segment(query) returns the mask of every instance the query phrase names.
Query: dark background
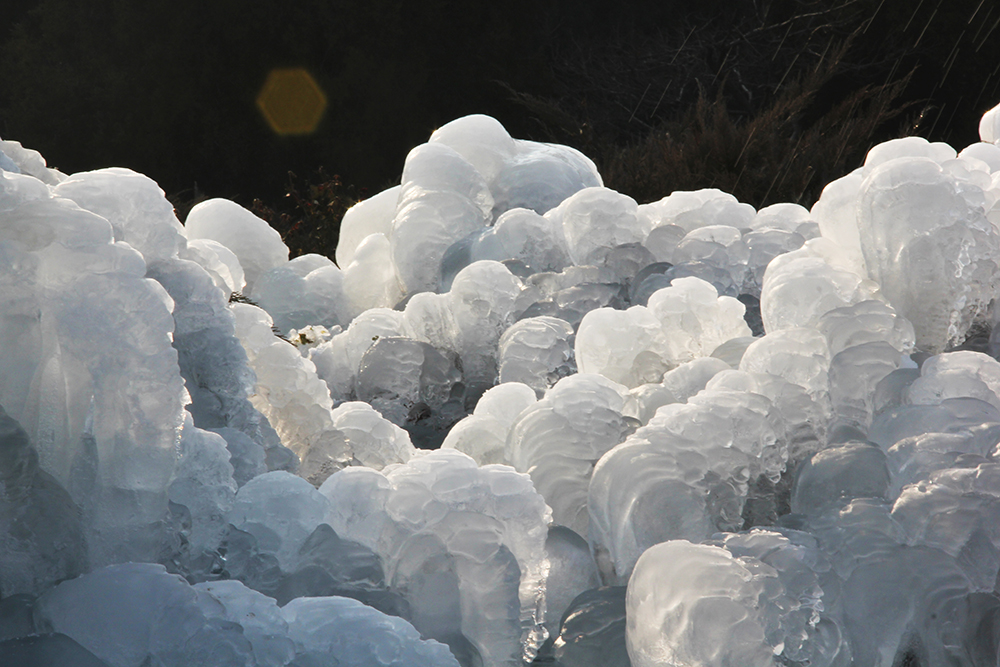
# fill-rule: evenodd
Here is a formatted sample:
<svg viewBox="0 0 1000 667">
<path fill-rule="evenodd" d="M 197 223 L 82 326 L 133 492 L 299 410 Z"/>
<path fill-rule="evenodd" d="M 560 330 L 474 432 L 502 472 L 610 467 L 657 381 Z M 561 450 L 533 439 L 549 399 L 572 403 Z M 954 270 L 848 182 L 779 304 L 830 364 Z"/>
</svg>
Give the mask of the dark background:
<svg viewBox="0 0 1000 667">
<path fill-rule="evenodd" d="M 976 140 L 979 116 L 1000 101 L 1000 5 L 982 0 L 731 0 L 603 2 L 584 0 L 513 0 L 509 2 L 288 0 L 5 0 L 0 3 L 0 136 L 39 150 L 51 165 L 68 172 L 123 165 L 152 176 L 175 201 L 222 195 L 249 206 L 256 197 L 279 207 L 292 171 L 307 182 L 320 166 L 350 186 L 351 197 L 363 197 L 397 182 L 405 154 L 441 124 L 467 113 L 486 113 L 497 117 L 515 137 L 570 143 L 594 158 L 609 185 L 646 202 L 678 189 L 718 186 L 757 206 L 776 201 L 812 202 L 824 183 L 857 166 L 872 143 L 909 132 L 962 147 Z M 304 137 L 276 137 L 253 104 L 270 68 L 307 67 L 327 95 L 328 108 L 315 134 Z"/>
</svg>

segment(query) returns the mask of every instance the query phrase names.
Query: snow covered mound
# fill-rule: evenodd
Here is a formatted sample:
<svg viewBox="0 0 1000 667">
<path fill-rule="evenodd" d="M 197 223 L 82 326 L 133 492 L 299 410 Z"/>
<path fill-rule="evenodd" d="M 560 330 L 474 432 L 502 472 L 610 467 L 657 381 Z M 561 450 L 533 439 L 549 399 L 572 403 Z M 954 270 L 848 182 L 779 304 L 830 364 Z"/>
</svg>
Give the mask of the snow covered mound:
<svg viewBox="0 0 1000 667">
<path fill-rule="evenodd" d="M 829 184 L 811 210 L 790 202 L 757 210 L 716 189 L 671 194 L 643 205 L 605 187 L 593 162 L 572 148 L 514 139 L 494 118 L 472 115 L 446 124 L 408 155 L 399 184 L 354 206 L 345 215 L 335 256 L 293 257 L 275 231 L 233 201 L 211 200 L 193 209 L 183 226 L 155 182 L 125 168 L 64 175 L 15 141 L 0 141 L 0 660 L 22 665 L 269 667 L 319 665 L 599 665 L 881 667 L 997 664 L 1000 636 L 1000 106 L 982 117 L 980 142 L 962 150 L 910 136 L 875 146 L 859 169 Z"/>
</svg>

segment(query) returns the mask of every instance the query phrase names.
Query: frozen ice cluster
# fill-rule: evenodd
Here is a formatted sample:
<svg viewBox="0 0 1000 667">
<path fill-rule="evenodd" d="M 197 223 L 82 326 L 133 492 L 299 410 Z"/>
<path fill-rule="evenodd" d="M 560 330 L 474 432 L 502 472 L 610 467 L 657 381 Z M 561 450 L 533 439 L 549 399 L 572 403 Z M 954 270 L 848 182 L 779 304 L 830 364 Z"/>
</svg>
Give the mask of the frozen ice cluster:
<svg viewBox="0 0 1000 667">
<path fill-rule="evenodd" d="M 1000 106 L 982 117 L 981 142 L 960 150 L 911 136 L 874 146 L 859 169 L 829 184 L 811 210 L 790 202 L 757 210 L 716 189 L 676 192 L 646 205 L 606 188 L 593 162 L 573 148 L 513 139 L 495 119 L 474 115 L 450 122 L 407 156 L 400 184 L 355 205 L 344 217 L 335 257 L 292 257 L 276 231 L 236 203 L 218 198 L 196 205 L 183 225 L 154 181 L 124 168 L 65 175 L 15 141 L 0 141 L 0 664 L 132 667 L 501 666 L 860 667 L 997 665 L 1000 645 Z"/>
</svg>

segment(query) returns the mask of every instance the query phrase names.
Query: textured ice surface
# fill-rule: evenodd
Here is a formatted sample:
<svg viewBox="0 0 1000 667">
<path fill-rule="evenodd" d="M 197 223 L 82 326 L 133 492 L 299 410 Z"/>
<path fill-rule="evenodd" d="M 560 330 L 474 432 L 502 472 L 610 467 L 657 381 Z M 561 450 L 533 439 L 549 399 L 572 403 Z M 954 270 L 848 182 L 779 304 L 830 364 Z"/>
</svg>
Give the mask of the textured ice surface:
<svg viewBox="0 0 1000 667">
<path fill-rule="evenodd" d="M 485 392 L 479 400 L 473 413 L 453 426 L 442 444 L 442 448 L 456 449 L 469 455 L 481 465 L 505 462 L 505 452 L 508 433 L 521 412 L 536 401 L 535 392 L 527 385 L 516 382 L 507 382 L 496 386 Z"/>
<path fill-rule="evenodd" d="M 113 241 L 113 227 L 107 220 L 49 192 L 47 186 L 30 176 L 0 171 L 0 197 L 3 219 L 0 230 L 0 284 L 4 285 L 0 321 L 0 385 L 0 405 L 25 428 L 39 455 L 40 466 L 66 488 L 85 514 L 90 554 L 94 564 L 133 559 L 154 559 L 162 547 L 167 485 L 172 474 L 183 413 L 184 388 L 171 342 L 173 301 L 156 281 L 145 279 L 146 265 L 141 255 L 128 245 Z"/>
<path fill-rule="evenodd" d="M 236 255 L 244 272 L 247 292 L 252 293 L 254 284 L 261 275 L 270 269 L 288 261 L 288 249 L 281 240 L 280 235 L 262 220 L 232 201 L 221 199 L 212 199 L 195 205 L 186 218 L 184 228 L 188 239 L 210 239 L 222 244 Z"/>
<path fill-rule="evenodd" d="M 861 183 L 858 202 L 858 222 L 864 257 L 870 276 L 881 285 L 882 292 L 897 311 L 913 323 L 918 346 L 930 352 L 941 352 L 948 344 L 960 342 L 976 317 L 982 313 L 995 292 L 999 242 L 996 230 L 985 217 L 980 205 L 966 197 L 960 182 L 929 157 L 900 157 L 877 164 Z"/>
<path fill-rule="evenodd" d="M 781 203 L 758 211 L 717 190 L 678 192 L 643 206 L 604 187 L 594 164 L 574 149 L 513 139 L 495 119 L 473 115 L 444 125 L 408 156 L 400 184 L 352 208 L 343 220 L 336 260 L 309 254 L 291 261 L 274 231 L 231 201 L 205 202 L 181 226 L 156 183 L 124 168 L 64 176 L 14 141 L 0 146 L 0 662 L 95 665 L 231 665 L 408 664 L 517 665 L 534 657 L 566 666 L 629 665 L 641 664 L 875 666 L 995 664 L 1000 626 L 1000 503 L 1000 334 L 995 311 L 1000 257 L 1000 137 L 995 109 L 982 120 L 982 141 L 962 150 L 912 137 L 875 146 L 862 167 L 827 186 L 812 209 Z M 243 289 L 266 310 L 229 300 Z"/>
<path fill-rule="evenodd" d="M 518 665 L 523 654 L 530 659 L 540 645 L 544 587 L 544 554 L 550 511 L 529 478 L 504 465 L 478 466 L 471 458 L 457 451 L 446 449 L 411 459 L 407 464 L 389 467 L 382 473 L 359 467 L 346 469 L 330 477 L 320 489 L 332 503 L 328 520 L 338 534 L 370 546 L 382 557 L 390 590 L 400 592 L 408 601 L 411 622 L 422 634 L 447 643 L 463 665 L 483 664 Z"/>
<path fill-rule="evenodd" d="M 266 312 L 249 304 L 236 303 L 231 306 L 236 318 L 236 331 L 258 380 L 250 402 L 266 416 L 286 447 L 291 449 L 301 460 L 300 474 L 318 485 L 330 474 L 348 463 L 346 436 L 333 425 L 331 394 L 324 383 L 317 375 L 315 365 L 309 360 L 302 357 L 293 345 L 275 336 L 272 331 L 270 318 Z"/>
<path fill-rule="evenodd" d="M 718 530 L 736 530 L 743 526 L 743 512 L 751 480 L 763 475 L 774 483 L 784 468 L 788 452 L 779 413 L 766 397 L 753 393 L 716 389 L 702 391 L 685 403 L 672 403 L 659 408 L 652 420 L 601 457 L 594 470 L 589 490 L 590 539 L 606 580 L 625 583 L 640 555 L 652 545 L 672 539 L 704 540 Z"/>
<path fill-rule="evenodd" d="M 824 239 L 816 239 L 808 242 L 801 248 L 776 257 L 769 263 L 763 277 L 761 292 L 761 314 L 765 331 L 771 332 L 794 327 L 814 327 L 827 311 L 876 298 L 879 292 L 878 285 L 847 268 L 848 261 L 841 248 Z"/>
<path fill-rule="evenodd" d="M 256 303 L 271 315 L 275 326 L 286 336 L 291 329 L 300 329 L 309 325 L 320 325 L 330 328 L 334 326 L 348 324 L 348 307 L 343 287 L 344 276 L 340 269 L 327 258 L 314 254 L 306 254 L 272 268 L 260 275 L 254 286 L 253 298 Z"/>
<path fill-rule="evenodd" d="M 522 319 L 508 328 L 501 337 L 498 344 L 499 382 L 522 382 L 533 389 L 539 397 L 560 379 L 577 371 L 574 349 L 574 334 L 572 326 L 567 322 L 556 317 L 539 316 Z"/>
<path fill-rule="evenodd" d="M 302 597 L 292 601 L 281 609 L 281 613 L 288 625 L 288 635 L 295 647 L 294 665 L 326 665 L 331 658 L 344 667 L 457 667 L 458 663 L 446 646 L 434 640 L 423 640 L 414 627 L 402 619 L 384 614 L 355 600 L 339 597 Z"/>
<path fill-rule="evenodd" d="M 520 414 L 507 439 L 506 460 L 518 470 L 529 473 L 535 486 L 552 508 L 554 521 L 575 531 L 582 536 L 588 535 L 587 491 L 595 463 L 602 455 L 621 441 L 634 425 L 623 415 L 629 396 L 625 387 L 598 375 L 579 373 L 560 380 L 541 400 L 530 406 Z"/>
<path fill-rule="evenodd" d="M 345 271 L 355 258 L 358 248 L 367 237 L 373 234 L 389 235 L 399 195 L 400 187 L 396 186 L 385 190 L 352 206 L 345 214 L 340 227 L 335 259 L 338 266 Z"/>
<path fill-rule="evenodd" d="M 648 302 L 647 307 L 663 326 L 667 339 L 667 361 L 672 367 L 699 357 L 708 356 L 721 344 L 731 339 L 751 335 L 750 330 L 743 318 L 745 307 L 734 298 L 719 295 L 713 286 L 698 278 L 688 277 L 674 280 L 670 286 L 653 293 Z"/>
<path fill-rule="evenodd" d="M 681 541 L 671 541 L 650 548 L 642 555 L 630 580 L 626 602 L 628 651 L 633 667 L 650 667 L 662 665 L 684 665 L 770 667 L 782 647 L 772 644 L 774 631 L 769 625 L 774 622 L 767 613 L 782 592 L 775 569 L 753 557 L 736 558 L 724 548 Z"/>
</svg>

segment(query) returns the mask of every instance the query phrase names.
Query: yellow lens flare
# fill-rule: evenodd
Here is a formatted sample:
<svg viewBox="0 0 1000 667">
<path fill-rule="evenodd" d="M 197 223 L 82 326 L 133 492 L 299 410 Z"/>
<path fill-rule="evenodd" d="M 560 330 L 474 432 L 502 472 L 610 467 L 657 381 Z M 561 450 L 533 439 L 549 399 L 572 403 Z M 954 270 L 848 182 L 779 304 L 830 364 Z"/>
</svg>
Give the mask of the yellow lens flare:
<svg viewBox="0 0 1000 667">
<path fill-rule="evenodd" d="M 307 135 L 313 133 L 321 120 L 327 105 L 326 96 L 310 74 L 304 68 L 278 68 L 270 71 L 262 88 L 256 99 L 257 106 L 274 132 L 281 136 Z"/>
</svg>

